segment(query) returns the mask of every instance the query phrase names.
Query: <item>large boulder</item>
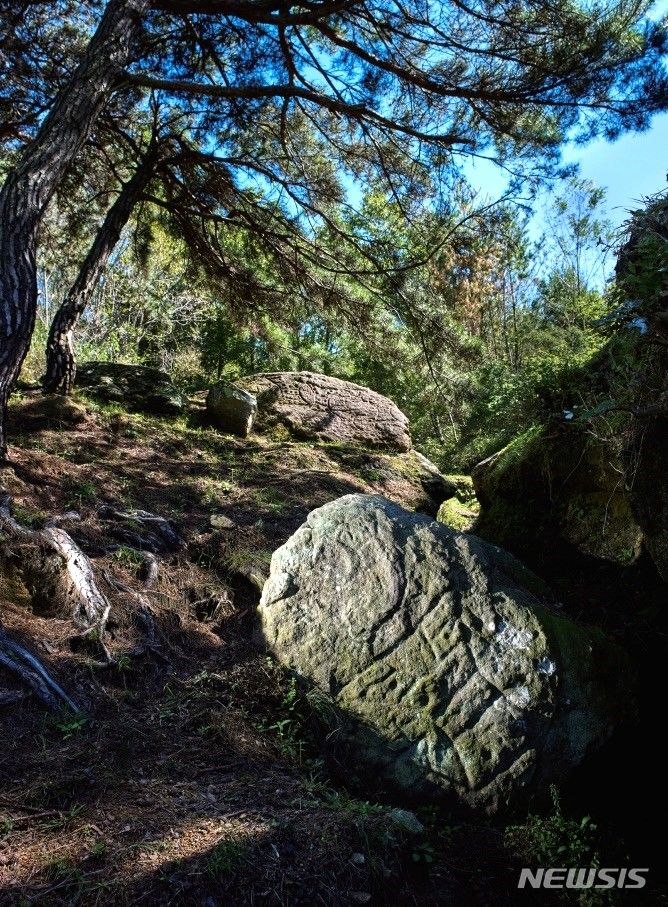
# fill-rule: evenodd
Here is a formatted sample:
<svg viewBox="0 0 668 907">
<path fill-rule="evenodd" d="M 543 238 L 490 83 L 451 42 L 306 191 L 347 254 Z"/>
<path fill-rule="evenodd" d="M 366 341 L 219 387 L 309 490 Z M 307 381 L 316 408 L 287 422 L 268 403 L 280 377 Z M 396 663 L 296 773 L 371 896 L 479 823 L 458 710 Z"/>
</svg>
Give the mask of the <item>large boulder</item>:
<svg viewBox="0 0 668 907">
<path fill-rule="evenodd" d="M 538 559 L 556 546 L 566 543 L 585 555 L 624 565 L 634 564 L 642 551 L 643 533 L 634 514 L 624 472 L 622 446 L 618 439 L 603 440 L 582 426 L 564 421 L 530 429 L 505 448 L 476 466 L 472 474 L 475 490 L 481 509 L 474 530 L 484 538 L 507 548 L 519 556 Z"/>
<path fill-rule="evenodd" d="M 104 362 L 88 362 L 77 367 L 76 384 L 92 395 L 106 402 L 118 402 L 127 409 L 141 411 L 153 414 L 177 416 L 187 408 L 187 399 L 172 383 L 168 375 L 160 370 L 138 365 Z"/>
<path fill-rule="evenodd" d="M 493 814 L 525 800 L 552 780 L 565 777 L 590 751 L 608 738 L 630 698 L 623 656 L 600 634 L 568 621 L 537 596 L 541 583 L 507 553 L 472 536 L 464 535 L 377 496 L 347 495 L 312 512 L 304 525 L 274 554 L 259 608 L 264 639 L 278 659 L 331 697 L 344 719 L 333 740 L 343 751 L 346 764 L 359 765 L 416 796 L 436 794 L 461 805 Z"/>
<path fill-rule="evenodd" d="M 209 390 L 206 400 L 207 413 L 210 420 L 217 428 L 246 438 L 251 431 L 257 412 L 257 400 L 252 394 L 231 384 L 225 383 L 219 383 Z"/>
<path fill-rule="evenodd" d="M 407 452 L 411 447 L 408 419 L 392 401 L 368 388 L 330 376 L 308 372 L 280 372 L 259 374 L 243 379 L 240 383 L 243 388 L 258 398 L 258 427 L 270 427 L 277 424 L 283 425 L 297 438 L 355 443 L 368 447 Z"/>
</svg>

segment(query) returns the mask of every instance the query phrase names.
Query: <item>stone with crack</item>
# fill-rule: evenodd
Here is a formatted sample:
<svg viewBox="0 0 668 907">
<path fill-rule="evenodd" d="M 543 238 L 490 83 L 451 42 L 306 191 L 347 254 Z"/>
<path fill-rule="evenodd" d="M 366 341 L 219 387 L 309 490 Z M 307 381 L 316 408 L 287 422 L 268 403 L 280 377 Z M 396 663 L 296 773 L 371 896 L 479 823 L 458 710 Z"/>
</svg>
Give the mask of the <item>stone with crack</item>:
<svg viewBox="0 0 668 907">
<path fill-rule="evenodd" d="M 332 738 L 344 763 L 367 767 L 373 775 L 418 795 L 445 797 L 450 803 L 492 814 L 512 809 L 573 769 L 592 750 L 607 739 L 629 706 L 629 678 L 624 655 L 600 633 L 569 621 L 527 587 L 545 588 L 511 555 L 470 535 L 458 532 L 376 496 L 348 495 L 311 512 L 305 524 L 274 554 L 259 608 L 264 640 L 280 661 L 331 697 L 341 724 Z"/>
</svg>

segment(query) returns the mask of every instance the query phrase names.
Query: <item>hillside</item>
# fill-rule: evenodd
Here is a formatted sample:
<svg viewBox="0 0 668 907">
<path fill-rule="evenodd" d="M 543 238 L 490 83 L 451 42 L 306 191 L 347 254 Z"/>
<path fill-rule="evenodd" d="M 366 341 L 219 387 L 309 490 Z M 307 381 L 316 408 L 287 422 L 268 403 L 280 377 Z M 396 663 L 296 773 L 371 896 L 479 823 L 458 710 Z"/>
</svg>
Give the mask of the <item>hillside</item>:
<svg viewBox="0 0 668 907">
<path fill-rule="evenodd" d="M 299 443 L 256 436 L 243 442 L 210 429 L 102 408 L 88 400 L 86 421 L 69 429 L 34 418 L 31 398 L 12 404 L 13 464 L 2 471 L 2 484 L 12 495 L 14 517 L 25 525 L 40 525 L 51 515 L 77 511 L 66 527 L 90 557 L 112 609 L 106 639 L 114 664 L 105 665 L 95 651 L 71 644 L 72 624 L 67 615 L 31 610 L 24 590 L 4 582 L 0 590 L 4 626 L 34 652 L 82 709 L 83 716 L 48 714 L 32 698 L 0 706 L 3 741 L 0 808 L 0 903 L 340 904 L 373 903 L 445 903 L 442 892 L 487 885 L 488 873 L 506 871 L 500 832 L 485 828 L 461 829 L 440 825 L 433 810 L 419 814 L 430 830 L 416 836 L 391 817 L 392 804 L 342 786 L 321 762 L 310 728 L 314 706 L 252 641 L 255 606 L 271 552 L 295 530 L 310 509 L 350 491 L 379 492 L 409 506 L 425 496 L 410 472 L 412 454 L 391 456 L 340 445 Z M 102 519 L 98 511 L 105 504 L 125 512 L 139 508 L 167 518 L 187 543 L 183 552 L 160 554 L 158 579 L 149 590 L 138 577 L 141 555 L 122 532 L 148 535 L 141 526 Z M 24 692 L 12 676 L 2 674 L 3 695 Z M 492 862 L 477 868 L 475 852 L 483 841 Z M 449 843 L 447 863 L 436 850 L 443 839 Z"/>
</svg>

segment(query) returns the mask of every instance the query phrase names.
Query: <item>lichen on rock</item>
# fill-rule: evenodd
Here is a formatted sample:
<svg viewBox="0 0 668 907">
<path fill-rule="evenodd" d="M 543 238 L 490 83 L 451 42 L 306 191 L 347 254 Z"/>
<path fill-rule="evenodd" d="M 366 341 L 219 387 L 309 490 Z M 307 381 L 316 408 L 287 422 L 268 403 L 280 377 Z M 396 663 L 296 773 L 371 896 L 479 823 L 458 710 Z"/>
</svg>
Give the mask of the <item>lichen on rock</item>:
<svg viewBox="0 0 668 907">
<path fill-rule="evenodd" d="M 607 738 L 623 714 L 619 696 L 625 682 L 623 656 L 604 638 L 566 620 L 517 581 L 523 569 L 509 554 L 376 496 L 348 495 L 311 512 L 306 523 L 275 553 L 259 607 L 266 644 L 282 663 L 328 694 L 346 719 L 334 739 L 349 758 L 415 795 L 439 795 L 461 805 L 493 814 L 512 807 L 553 780 L 565 776 L 591 750 Z"/>
</svg>

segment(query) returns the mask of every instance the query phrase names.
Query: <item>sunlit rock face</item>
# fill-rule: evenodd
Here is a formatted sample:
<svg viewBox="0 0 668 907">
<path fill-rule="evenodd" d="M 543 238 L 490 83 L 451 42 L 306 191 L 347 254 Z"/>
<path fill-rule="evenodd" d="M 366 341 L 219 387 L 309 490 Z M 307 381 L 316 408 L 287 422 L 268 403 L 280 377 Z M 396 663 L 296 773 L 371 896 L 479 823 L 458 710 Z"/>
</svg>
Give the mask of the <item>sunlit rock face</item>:
<svg viewBox="0 0 668 907">
<path fill-rule="evenodd" d="M 512 808 L 554 779 L 562 778 L 592 749 L 608 738 L 628 699 L 623 657 L 606 639 L 563 618 L 540 595 L 544 591 L 536 577 L 504 551 L 376 496 L 348 495 L 313 511 L 303 526 L 274 555 L 259 609 L 264 640 L 280 661 L 332 698 L 340 725 L 331 739 L 347 761 L 417 795 L 437 796 L 489 814 Z"/>
<path fill-rule="evenodd" d="M 408 419 L 392 401 L 368 388 L 330 376 L 308 372 L 278 372 L 251 376 L 238 383 L 258 398 L 258 425 L 282 424 L 296 437 L 359 444 L 366 447 L 407 452 L 411 447 Z"/>
</svg>

